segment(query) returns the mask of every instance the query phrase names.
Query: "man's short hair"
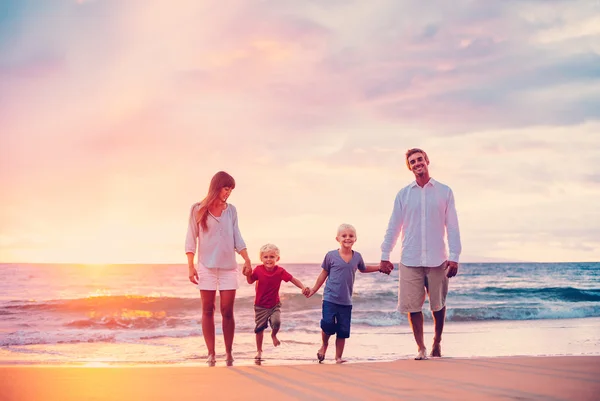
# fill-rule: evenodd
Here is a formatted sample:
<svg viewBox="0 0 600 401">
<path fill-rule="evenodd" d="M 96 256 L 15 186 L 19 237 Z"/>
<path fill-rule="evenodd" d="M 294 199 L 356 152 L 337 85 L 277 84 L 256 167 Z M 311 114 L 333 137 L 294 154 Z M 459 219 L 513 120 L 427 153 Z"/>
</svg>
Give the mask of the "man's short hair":
<svg viewBox="0 0 600 401">
<path fill-rule="evenodd" d="M 426 162 L 429 163 L 429 160 L 426 152 L 423 150 L 419 148 L 413 148 L 406 151 L 405 160 L 408 169 L 412 171 L 410 165 L 408 161 L 409 157 L 416 153 L 422 153 L 424 156 Z"/>
</svg>

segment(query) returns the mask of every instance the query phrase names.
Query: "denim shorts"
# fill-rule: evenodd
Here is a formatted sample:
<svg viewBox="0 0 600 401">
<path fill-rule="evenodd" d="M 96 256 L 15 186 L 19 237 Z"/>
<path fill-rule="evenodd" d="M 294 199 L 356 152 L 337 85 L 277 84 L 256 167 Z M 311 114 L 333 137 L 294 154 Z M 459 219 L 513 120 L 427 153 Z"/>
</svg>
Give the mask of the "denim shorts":
<svg viewBox="0 0 600 401">
<path fill-rule="evenodd" d="M 351 317 L 352 305 L 341 305 L 326 301 L 323 301 L 322 312 L 322 319 L 320 323 L 321 328 L 325 334 L 330 335 L 336 334 L 337 338 L 350 338 L 350 333 Z"/>
</svg>

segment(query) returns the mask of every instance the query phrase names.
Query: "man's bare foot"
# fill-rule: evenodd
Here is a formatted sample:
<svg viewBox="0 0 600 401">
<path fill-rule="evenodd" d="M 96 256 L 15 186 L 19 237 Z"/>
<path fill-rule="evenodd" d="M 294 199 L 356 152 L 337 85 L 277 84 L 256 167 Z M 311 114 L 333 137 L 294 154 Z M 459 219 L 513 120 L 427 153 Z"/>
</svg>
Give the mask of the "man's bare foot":
<svg viewBox="0 0 600 401">
<path fill-rule="evenodd" d="M 341 364 L 347 362 L 347 360 L 340 358 L 336 358 L 336 364 Z"/>
<path fill-rule="evenodd" d="M 228 366 L 233 363 L 234 359 L 232 355 L 232 353 L 226 353 L 226 362 Z"/>
<path fill-rule="evenodd" d="M 328 346 L 328 344 L 322 344 L 321 348 L 319 349 L 317 353 L 317 357 L 320 364 L 325 358 L 326 353 Z"/>
<path fill-rule="evenodd" d="M 441 347 L 440 343 L 434 343 L 432 347 L 432 350 L 430 354 L 431 357 L 441 357 Z"/>
<path fill-rule="evenodd" d="M 262 351 L 257 351 L 257 353 L 254 359 L 257 360 L 262 360 Z"/>
<path fill-rule="evenodd" d="M 413 359 L 418 360 L 426 360 L 428 359 L 427 355 L 427 351 L 426 348 L 424 348 L 419 350 L 417 356 Z"/>
<path fill-rule="evenodd" d="M 270 335 L 272 336 L 273 344 L 275 347 L 279 346 L 281 344 L 276 335 L 274 334 Z"/>
</svg>

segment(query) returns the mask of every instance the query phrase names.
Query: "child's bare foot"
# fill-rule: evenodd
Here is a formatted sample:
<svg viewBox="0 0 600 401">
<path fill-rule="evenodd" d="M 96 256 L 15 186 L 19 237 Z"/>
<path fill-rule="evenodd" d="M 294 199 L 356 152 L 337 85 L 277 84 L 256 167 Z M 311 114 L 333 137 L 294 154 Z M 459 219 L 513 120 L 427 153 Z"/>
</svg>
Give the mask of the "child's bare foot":
<svg viewBox="0 0 600 401">
<path fill-rule="evenodd" d="M 232 353 L 226 353 L 226 362 L 228 365 L 233 363 L 234 359 L 232 355 Z"/>
<path fill-rule="evenodd" d="M 281 344 L 276 335 L 274 334 L 272 334 L 273 345 L 276 347 L 280 345 Z"/>
<path fill-rule="evenodd" d="M 329 344 L 322 344 L 321 348 L 319 349 L 317 353 L 317 357 L 320 364 L 325 358 L 326 353 L 328 345 Z"/>
<path fill-rule="evenodd" d="M 340 358 L 336 358 L 336 364 L 341 364 L 347 362 L 347 360 Z"/>
<path fill-rule="evenodd" d="M 209 354 L 206 361 L 207 364 L 214 366 L 216 362 L 216 358 L 215 354 Z"/>
<path fill-rule="evenodd" d="M 254 359 L 259 361 L 262 360 L 262 351 L 257 351 L 257 353 Z"/>
</svg>

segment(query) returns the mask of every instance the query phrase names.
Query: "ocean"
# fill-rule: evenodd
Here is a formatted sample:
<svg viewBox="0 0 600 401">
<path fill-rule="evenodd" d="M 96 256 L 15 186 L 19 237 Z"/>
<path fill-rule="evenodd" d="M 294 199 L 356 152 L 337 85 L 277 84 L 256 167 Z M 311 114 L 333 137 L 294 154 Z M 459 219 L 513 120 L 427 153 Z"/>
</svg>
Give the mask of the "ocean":
<svg viewBox="0 0 600 401">
<path fill-rule="evenodd" d="M 206 350 L 202 336 L 199 292 L 187 279 L 187 265 L 108 265 L 0 264 L 0 364 L 84 365 L 147 364 L 204 365 Z M 600 263 L 466 263 L 461 265 L 458 276 L 451 279 L 443 347 L 443 356 L 459 358 L 523 355 L 600 355 Z M 407 318 L 396 310 L 397 302 L 398 272 L 396 268 L 389 277 L 380 273 L 356 274 L 351 338 L 347 340 L 344 356 L 351 362 L 373 362 L 409 358 L 417 352 Z M 276 348 L 269 344 L 270 336 L 265 334 L 264 365 L 316 363 L 316 352 L 320 344 L 319 324 L 323 289 L 307 300 L 292 283 L 281 283 L 282 313 L 281 346 Z M 237 365 L 252 364 L 255 352 L 253 307 L 254 285 L 248 285 L 241 273 L 235 308 L 236 332 L 233 350 Z M 320 271 L 320 264 L 280 264 L 307 286 L 312 286 Z M 224 363 L 220 314 L 216 312 L 218 366 Z M 425 336 L 427 345 L 432 341 L 432 319 L 425 303 Z M 334 346 L 332 340 L 327 360 L 332 361 Z"/>
</svg>

